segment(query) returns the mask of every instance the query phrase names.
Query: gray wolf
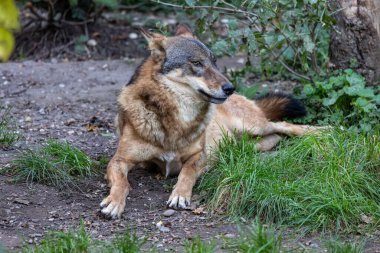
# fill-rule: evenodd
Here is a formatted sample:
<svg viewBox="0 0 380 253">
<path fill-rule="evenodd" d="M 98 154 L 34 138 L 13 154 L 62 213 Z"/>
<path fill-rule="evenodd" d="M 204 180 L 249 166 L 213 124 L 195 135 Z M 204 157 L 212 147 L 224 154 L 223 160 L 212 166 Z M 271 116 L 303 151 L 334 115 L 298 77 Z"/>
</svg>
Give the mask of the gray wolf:
<svg viewBox="0 0 380 253">
<path fill-rule="evenodd" d="M 217 146 L 218 142 L 226 134 L 238 134 L 245 131 L 254 136 L 263 136 L 257 145 L 257 150 L 264 151 L 272 149 L 284 135 L 297 136 L 318 130 L 317 127 L 293 124 L 281 121 L 275 122 L 285 117 L 289 118 L 303 116 L 305 111 L 301 104 L 289 96 L 273 93 L 254 101 L 233 93 L 235 88 L 217 68 L 215 55 L 202 43 L 198 40 L 186 25 L 179 25 L 174 36 L 169 37 L 159 34 L 142 31 L 149 44 L 150 55 L 136 71 L 130 82 L 122 90 L 118 98 L 119 108 L 117 119 L 117 128 L 120 135 L 117 151 L 108 164 L 106 177 L 110 187 L 110 193 L 101 203 L 101 212 L 106 215 L 115 218 L 121 215 L 125 207 L 130 188 L 127 176 L 130 170 L 141 164 L 155 164 L 164 169 L 166 175 L 179 173 L 177 182 L 167 202 L 170 208 L 185 208 L 190 205 L 193 187 L 197 179 L 207 167 L 207 159 L 210 151 Z"/>
</svg>

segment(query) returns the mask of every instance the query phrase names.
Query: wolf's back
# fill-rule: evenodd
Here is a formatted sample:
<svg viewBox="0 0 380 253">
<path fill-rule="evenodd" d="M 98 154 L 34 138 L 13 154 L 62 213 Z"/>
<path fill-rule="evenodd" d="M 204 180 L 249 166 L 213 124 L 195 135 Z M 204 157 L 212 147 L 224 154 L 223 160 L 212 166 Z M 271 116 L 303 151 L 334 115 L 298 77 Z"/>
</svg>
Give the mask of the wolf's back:
<svg viewBox="0 0 380 253">
<path fill-rule="evenodd" d="M 255 102 L 262 110 L 267 118 L 274 121 L 281 120 L 284 118 L 290 119 L 304 117 L 307 113 L 305 108 L 302 103 L 290 95 L 282 93 L 275 93 L 271 92 L 263 96 L 261 96 L 255 99 Z"/>
</svg>

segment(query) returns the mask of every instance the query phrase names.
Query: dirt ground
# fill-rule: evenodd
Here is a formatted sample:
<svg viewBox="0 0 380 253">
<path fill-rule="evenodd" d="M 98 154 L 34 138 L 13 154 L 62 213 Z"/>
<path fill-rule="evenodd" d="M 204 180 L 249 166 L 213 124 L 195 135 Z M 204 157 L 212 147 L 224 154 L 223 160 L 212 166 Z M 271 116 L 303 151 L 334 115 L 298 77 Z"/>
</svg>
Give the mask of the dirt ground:
<svg viewBox="0 0 380 253">
<path fill-rule="evenodd" d="M 64 230 L 75 228 L 83 221 L 87 229 L 95 239 L 108 240 L 129 228 L 137 232 L 138 236 L 147 236 L 150 244 L 156 246 L 159 251 L 179 251 L 185 241 L 199 235 L 204 240 L 221 237 L 233 237 L 237 235 L 236 226 L 222 217 L 204 213 L 196 215 L 192 210 L 177 211 L 170 217 L 162 216 L 166 208 L 165 203 L 176 179 L 159 179 L 157 171 L 133 170 L 128 176 L 133 189 L 128 197 L 126 209 L 121 219 L 109 221 L 99 214 L 99 202 L 109 193 L 105 181 L 101 176 L 83 179 L 78 189 L 67 189 L 63 191 L 39 184 L 11 183 L 11 177 L 0 176 L 0 243 L 10 249 L 16 249 L 24 243 L 38 242 L 49 230 Z M 127 83 L 141 59 L 69 62 L 64 60 L 43 62 L 29 60 L 22 62 L 0 64 L 0 103 L 12 106 L 12 117 L 17 121 L 18 129 L 23 137 L 11 150 L 0 150 L 0 168 L 7 166 L 19 151 L 36 148 L 50 138 L 68 141 L 75 146 L 85 151 L 92 158 L 97 160 L 101 157 L 111 158 L 116 149 L 117 139 L 113 125 L 113 119 L 117 110 L 116 98 L 121 87 Z M 289 248 L 298 250 L 305 249 L 315 252 L 325 252 L 318 234 L 311 236 L 285 240 L 284 244 Z M 236 57 L 221 60 L 220 67 L 242 67 L 242 59 Z M 369 241 L 367 252 L 375 252 L 380 245 L 373 236 Z M 165 231 L 160 231 L 155 224 L 161 221 L 165 224 Z M 87 124 L 94 124 L 98 127 L 96 131 L 88 131 Z M 199 204 L 199 198 L 196 194 L 193 198 L 196 208 Z M 270 87 L 275 89 L 281 86 L 277 83 Z"/>
</svg>

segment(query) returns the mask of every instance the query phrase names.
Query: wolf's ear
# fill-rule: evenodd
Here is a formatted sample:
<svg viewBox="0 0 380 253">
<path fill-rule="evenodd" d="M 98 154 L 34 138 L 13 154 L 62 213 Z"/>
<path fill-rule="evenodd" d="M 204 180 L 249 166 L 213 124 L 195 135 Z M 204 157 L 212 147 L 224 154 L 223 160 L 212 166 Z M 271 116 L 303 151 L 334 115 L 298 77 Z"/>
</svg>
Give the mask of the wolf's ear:
<svg viewBox="0 0 380 253">
<path fill-rule="evenodd" d="M 180 24 L 176 27 L 175 36 L 180 36 L 192 38 L 196 38 L 194 34 L 192 32 L 190 27 L 186 24 Z"/>
<path fill-rule="evenodd" d="M 163 61 L 165 57 L 165 49 L 167 41 L 167 37 L 163 35 L 149 32 L 141 28 L 140 29 L 140 30 L 142 34 L 148 42 L 148 45 L 151 52 L 151 54 L 153 58 L 156 62 Z"/>
</svg>

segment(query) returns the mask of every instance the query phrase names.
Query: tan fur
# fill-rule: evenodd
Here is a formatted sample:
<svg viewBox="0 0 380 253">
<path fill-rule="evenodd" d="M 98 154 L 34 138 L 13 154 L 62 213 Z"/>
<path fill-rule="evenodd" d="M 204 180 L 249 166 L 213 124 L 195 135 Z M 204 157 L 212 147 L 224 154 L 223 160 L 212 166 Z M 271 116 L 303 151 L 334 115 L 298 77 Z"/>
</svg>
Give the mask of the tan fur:
<svg viewBox="0 0 380 253">
<path fill-rule="evenodd" d="M 180 171 L 177 184 L 169 198 L 168 205 L 174 208 L 184 208 L 190 204 L 192 189 L 197 179 L 206 168 L 209 151 L 216 147 L 217 143 L 222 137 L 224 133 L 240 133 L 244 130 L 255 136 L 267 136 L 256 146 L 260 150 L 271 150 L 281 138 L 278 134 L 293 135 L 301 135 L 316 128 L 283 122 L 275 123 L 269 121 L 262 110 L 254 102 L 238 95 L 232 95 L 222 104 L 213 104 L 208 101 L 196 90 L 199 86 L 204 90 L 213 94 L 220 92 L 220 88 L 227 79 L 219 72 L 213 68 L 207 69 L 205 76 L 200 78 L 185 75 L 179 69 L 164 75 L 158 73 L 163 60 L 162 55 L 164 49 L 156 49 L 166 45 L 154 45 L 163 41 L 167 44 L 176 37 L 169 38 L 156 36 L 150 37 L 149 45 L 152 51 L 151 55 L 142 66 L 137 80 L 133 84 L 123 88 L 118 99 L 120 110 L 117 120 L 120 137 L 118 148 L 107 169 L 107 178 L 111 188 L 110 195 L 103 200 L 101 204 L 103 213 L 115 217 L 120 216 L 124 209 L 126 197 L 129 193 L 128 172 L 133 168 L 142 163 L 154 163 L 170 171 Z M 177 35 L 185 33 L 187 37 L 191 35 L 182 26 Z"/>
<path fill-rule="evenodd" d="M 281 120 L 282 116 L 282 112 L 287 105 L 288 103 L 288 98 L 284 97 L 276 97 L 269 99 L 265 99 L 257 101 L 256 102 L 256 103 L 263 111 L 267 119 L 274 120 L 276 121 Z"/>
</svg>

